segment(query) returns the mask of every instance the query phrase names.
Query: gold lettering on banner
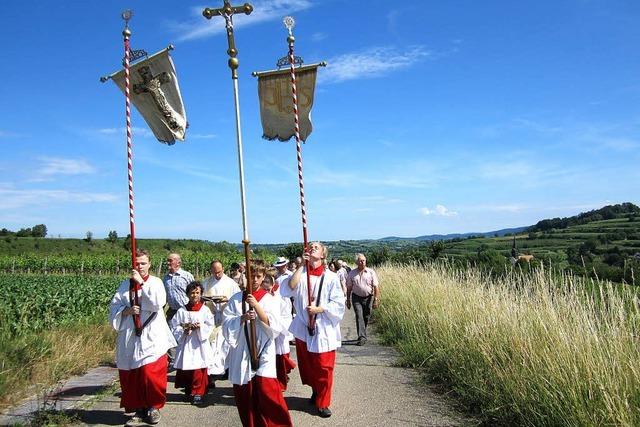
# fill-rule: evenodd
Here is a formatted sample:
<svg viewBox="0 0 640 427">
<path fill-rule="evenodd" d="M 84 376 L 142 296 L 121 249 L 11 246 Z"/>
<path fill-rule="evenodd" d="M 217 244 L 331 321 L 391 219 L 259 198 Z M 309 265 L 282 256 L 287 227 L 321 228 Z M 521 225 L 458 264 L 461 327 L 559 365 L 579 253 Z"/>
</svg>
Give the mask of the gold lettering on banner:
<svg viewBox="0 0 640 427">
<path fill-rule="evenodd" d="M 285 114 L 293 114 L 293 103 L 291 85 L 289 76 L 278 76 L 273 78 L 266 77 L 262 83 L 262 93 L 261 102 L 263 108 Z M 308 109 L 312 106 L 314 88 L 307 78 L 301 78 L 297 83 L 297 88 L 298 104 L 300 109 Z"/>
</svg>

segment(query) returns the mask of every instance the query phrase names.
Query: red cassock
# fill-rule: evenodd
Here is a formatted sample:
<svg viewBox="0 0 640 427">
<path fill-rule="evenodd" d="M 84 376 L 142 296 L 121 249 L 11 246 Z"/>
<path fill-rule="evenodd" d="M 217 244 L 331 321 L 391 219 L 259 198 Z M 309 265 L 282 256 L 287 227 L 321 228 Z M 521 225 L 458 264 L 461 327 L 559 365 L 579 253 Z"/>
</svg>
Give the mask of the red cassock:
<svg viewBox="0 0 640 427">
<path fill-rule="evenodd" d="M 242 423 L 244 427 L 286 427 L 293 426 L 281 389 L 279 381 L 275 378 L 269 378 L 256 375 L 252 379 L 248 384 L 242 385 L 233 385 L 235 400 Z"/>
<path fill-rule="evenodd" d="M 296 367 L 296 363 L 290 358 L 290 354 L 288 353 L 286 354 L 276 354 L 276 364 L 277 378 L 280 383 L 282 391 L 286 391 L 289 379 L 288 374 Z"/>
<path fill-rule="evenodd" d="M 164 406 L 166 399 L 167 377 L 167 369 L 168 363 L 166 353 L 154 362 L 144 365 L 139 368 L 128 370 L 119 369 L 119 376 L 122 392 L 120 406 L 125 408 L 128 412 L 143 408 L 152 408 L 160 409 Z"/>
<path fill-rule="evenodd" d="M 316 394 L 316 406 L 319 408 L 326 408 L 330 406 L 332 396 L 333 372 L 335 364 L 336 350 L 320 353 L 308 352 L 306 342 L 296 338 L 296 350 L 299 370 L 302 383 L 311 387 Z"/>
</svg>

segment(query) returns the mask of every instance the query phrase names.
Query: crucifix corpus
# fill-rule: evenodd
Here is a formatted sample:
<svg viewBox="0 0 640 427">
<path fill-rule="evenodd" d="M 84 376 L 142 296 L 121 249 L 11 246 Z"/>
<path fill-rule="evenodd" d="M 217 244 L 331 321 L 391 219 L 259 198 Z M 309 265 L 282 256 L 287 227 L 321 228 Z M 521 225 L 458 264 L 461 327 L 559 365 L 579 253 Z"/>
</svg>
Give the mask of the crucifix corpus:
<svg viewBox="0 0 640 427">
<path fill-rule="evenodd" d="M 233 84 L 235 111 L 236 133 L 240 189 L 241 207 L 243 230 L 243 242 L 246 266 L 246 287 L 243 294 L 242 310 L 245 315 L 247 308 L 246 299 L 247 295 L 252 293 L 253 285 L 253 279 L 251 273 L 251 260 L 249 244 L 250 244 L 247 221 L 242 141 L 238 87 L 238 72 L 239 62 L 237 58 L 238 51 L 235 45 L 233 22 L 233 15 L 238 14 L 252 14 L 253 6 L 247 2 L 241 6 L 232 6 L 228 0 L 224 0 L 224 5 L 220 8 L 204 8 L 203 15 L 207 20 L 217 16 L 222 16 L 225 20 L 228 45 L 227 53 L 229 57 L 228 64 L 231 71 L 231 77 Z M 257 353 L 255 321 L 249 321 L 244 325 L 248 329 L 249 345 L 252 368 L 256 371 L 259 362 Z"/>
</svg>

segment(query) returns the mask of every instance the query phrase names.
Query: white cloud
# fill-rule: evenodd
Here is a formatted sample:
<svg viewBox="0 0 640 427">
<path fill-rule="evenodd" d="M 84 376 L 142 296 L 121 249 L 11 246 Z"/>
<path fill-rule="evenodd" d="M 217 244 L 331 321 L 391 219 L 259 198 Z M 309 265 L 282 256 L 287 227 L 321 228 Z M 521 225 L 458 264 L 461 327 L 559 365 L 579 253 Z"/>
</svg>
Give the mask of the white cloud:
<svg viewBox="0 0 640 427">
<path fill-rule="evenodd" d="M 326 33 L 322 32 L 317 32 L 312 34 L 311 39 L 312 41 L 317 42 L 325 40 L 328 36 Z"/>
<path fill-rule="evenodd" d="M 97 129 L 96 132 L 101 135 L 110 136 L 122 136 L 124 139 L 126 136 L 126 127 L 117 127 L 115 128 L 105 128 Z M 131 129 L 133 138 L 139 136 L 145 138 L 154 137 L 153 133 L 149 129 L 145 127 L 139 127 L 133 126 Z"/>
<path fill-rule="evenodd" d="M 330 66 L 323 73 L 319 74 L 318 78 L 320 82 L 339 82 L 357 79 L 378 77 L 395 70 L 407 68 L 420 61 L 425 58 L 433 56 L 432 52 L 428 51 L 423 46 L 410 46 L 402 51 L 391 47 L 373 47 L 361 52 L 343 54 L 332 58 L 328 62 Z"/>
<path fill-rule="evenodd" d="M 16 189 L 5 187 L 0 187 L 0 209 L 14 209 L 23 208 L 29 206 L 47 206 L 57 203 L 110 203 L 115 202 L 119 199 L 113 194 L 107 193 L 77 192 L 65 190 L 50 190 L 34 189 L 30 190 Z"/>
<path fill-rule="evenodd" d="M 33 174 L 29 179 L 30 182 L 39 182 L 50 181 L 59 176 L 68 176 L 94 174 L 96 170 L 90 163 L 83 159 L 74 159 L 55 157 L 40 157 L 38 160 L 40 164 L 36 169 L 33 169 Z"/>
<path fill-rule="evenodd" d="M 450 210 L 443 205 L 437 204 L 434 210 L 427 207 L 420 208 L 419 211 L 422 215 L 429 216 L 429 215 L 450 217 L 459 215 L 458 213 Z"/>
<path fill-rule="evenodd" d="M 234 21 L 234 28 L 255 24 L 266 21 L 281 19 L 286 15 L 313 7 L 311 0 L 264 0 L 252 2 L 255 10 L 248 16 L 244 14 Z M 171 29 L 177 33 L 179 41 L 193 40 L 208 37 L 225 31 L 225 25 L 224 20 L 220 17 L 215 17 L 209 20 L 204 18 L 202 14 L 204 7 L 194 7 L 192 10 L 192 18 L 184 22 L 174 22 L 170 24 Z M 286 31 L 283 26 L 283 31 Z"/>
<path fill-rule="evenodd" d="M 187 135 L 187 138 L 198 139 L 212 139 L 217 138 L 217 135 L 215 134 L 190 134 L 192 135 Z"/>
</svg>

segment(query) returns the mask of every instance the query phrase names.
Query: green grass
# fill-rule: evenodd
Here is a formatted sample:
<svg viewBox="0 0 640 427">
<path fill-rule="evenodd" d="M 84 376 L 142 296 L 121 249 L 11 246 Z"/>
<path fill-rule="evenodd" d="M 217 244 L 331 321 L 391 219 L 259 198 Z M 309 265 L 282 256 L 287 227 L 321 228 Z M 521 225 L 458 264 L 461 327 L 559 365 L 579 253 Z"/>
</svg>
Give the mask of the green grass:
<svg viewBox="0 0 640 427">
<path fill-rule="evenodd" d="M 608 283 L 588 282 L 581 279 L 540 270 L 531 275 L 510 275 L 501 280 L 489 279 L 476 270 L 456 271 L 440 264 L 422 269 L 411 267 L 383 267 L 378 272 L 384 285 L 382 306 L 376 313 L 379 327 L 385 340 L 398 348 L 406 365 L 420 368 L 431 379 L 446 384 L 470 408 L 479 412 L 487 424 L 545 426 L 640 425 L 640 362 L 638 297 L 627 287 L 615 287 Z"/>
</svg>

